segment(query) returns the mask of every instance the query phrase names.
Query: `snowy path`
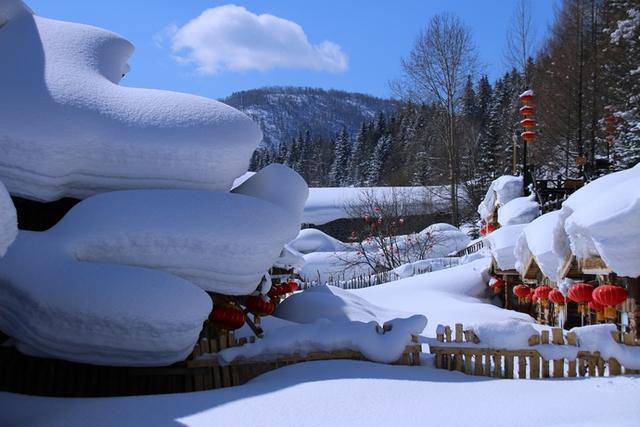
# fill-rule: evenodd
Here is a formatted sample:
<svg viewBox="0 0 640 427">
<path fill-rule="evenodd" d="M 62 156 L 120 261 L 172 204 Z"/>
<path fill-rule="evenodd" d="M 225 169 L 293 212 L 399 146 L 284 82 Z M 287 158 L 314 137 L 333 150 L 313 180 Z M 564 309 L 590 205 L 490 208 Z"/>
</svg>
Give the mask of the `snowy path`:
<svg viewBox="0 0 640 427">
<path fill-rule="evenodd" d="M 406 425 L 515 427 L 548 425 L 561 426 L 636 426 L 640 413 L 636 397 L 640 391 L 640 377 L 629 377 L 533 381 L 485 379 L 431 368 L 429 361 L 422 367 L 391 366 L 351 361 L 330 361 L 294 365 L 266 374 L 243 386 L 214 391 L 175 395 L 101 399 L 56 399 L 0 394 L 0 426 L 141 426 L 210 426 L 214 425 L 257 426 L 393 426 Z"/>
</svg>

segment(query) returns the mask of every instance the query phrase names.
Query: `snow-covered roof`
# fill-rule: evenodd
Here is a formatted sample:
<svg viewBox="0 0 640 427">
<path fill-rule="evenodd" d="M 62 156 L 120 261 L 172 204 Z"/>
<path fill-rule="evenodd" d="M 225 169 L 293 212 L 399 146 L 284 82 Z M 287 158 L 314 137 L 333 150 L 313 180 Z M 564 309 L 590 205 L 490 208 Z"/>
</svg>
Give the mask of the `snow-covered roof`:
<svg viewBox="0 0 640 427">
<path fill-rule="evenodd" d="M 478 207 L 477 210 L 482 220 L 486 220 L 491 216 L 496 206 L 501 206 L 516 198 L 521 196 L 523 191 L 523 178 L 520 176 L 514 176 L 506 175 L 498 178 L 492 182 L 483 200 Z"/>
<path fill-rule="evenodd" d="M 308 228 L 300 231 L 297 237 L 292 241 L 289 244 L 292 248 L 303 254 L 308 254 L 314 252 L 334 252 L 347 250 L 348 246 L 344 243 L 336 239 L 317 229 Z"/>
<path fill-rule="evenodd" d="M 131 43 L 114 33 L 90 26 L 36 17 L 20 6 L 21 13 L 7 13 L 9 18 L 0 31 L 0 94 L 0 121 L 1 137 L 0 176 L 10 193 L 31 199 L 50 201 L 66 196 L 84 198 L 90 195 L 113 190 L 157 188 L 228 190 L 234 179 L 246 171 L 251 155 L 261 139 L 260 128 L 244 114 L 217 101 L 197 96 L 173 92 L 120 86 L 120 78 L 130 70 L 127 61 L 133 50 Z"/>
<path fill-rule="evenodd" d="M 0 257 L 2 257 L 11 243 L 15 240 L 18 232 L 17 225 L 17 217 L 15 208 L 11 199 L 3 184 L 0 181 Z"/>
<path fill-rule="evenodd" d="M 523 231 L 520 235 L 514 249 L 514 254 L 516 258 L 516 268 L 521 275 L 524 275 L 527 262 L 530 256 L 534 257 L 538 266 L 543 274 L 551 280 L 557 283 L 560 279 L 558 273 L 565 256 L 559 257 L 554 251 L 554 230 L 557 225 L 560 218 L 560 211 L 553 211 L 539 217 L 524 227 Z"/>
<path fill-rule="evenodd" d="M 528 224 L 540 215 L 540 208 L 534 193 L 533 195 L 513 199 L 501 206 L 498 210 L 498 221 L 501 226 L 505 226 L 517 224 Z"/>
<path fill-rule="evenodd" d="M 592 182 L 579 190 L 567 199 L 563 204 L 564 227 L 569 239 L 572 252 L 580 259 L 596 256 L 601 257 L 609 268 L 620 276 L 636 277 L 640 276 L 640 218 L 640 164 L 631 169 L 608 175 Z"/>
<path fill-rule="evenodd" d="M 488 244 L 492 256 L 501 270 L 508 270 L 515 269 L 516 261 L 514 250 L 518 238 L 525 226 L 525 224 L 518 224 L 500 228 L 486 236 L 485 240 Z"/>
</svg>

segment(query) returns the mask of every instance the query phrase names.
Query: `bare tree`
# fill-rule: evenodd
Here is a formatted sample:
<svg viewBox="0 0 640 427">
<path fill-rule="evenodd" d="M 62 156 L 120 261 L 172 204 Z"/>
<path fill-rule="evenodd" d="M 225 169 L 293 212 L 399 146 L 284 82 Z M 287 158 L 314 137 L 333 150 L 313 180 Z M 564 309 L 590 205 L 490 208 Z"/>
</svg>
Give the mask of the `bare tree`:
<svg viewBox="0 0 640 427">
<path fill-rule="evenodd" d="M 433 103 L 439 107 L 441 119 L 437 120 L 439 132 L 445 147 L 449 174 L 451 217 L 452 224 L 459 225 L 458 193 L 460 148 L 456 132 L 456 122 L 465 83 L 468 76 L 474 76 L 476 71 L 477 57 L 470 31 L 457 17 L 446 13 L 434 16 L 425 29 L 419 33 L 409 57 L 402 60 L 403 75 L 400 80 L 391 83 L 392 89 L 400 97 L 421 103 Z"/>
<path fill-rule="evenodd" d="M 533 55 L 533 51 L 535 40 L 535 29 L 532 24 L 531 0 L 518 0 L 515 7 L 511 21 L 507 30 L 507 37 L 506 46 L 504 54 L 506 60 L 509 65 L 515 68 L 525 76 L 525 84 L 529 85 L 531 82 L 528 75 L 527 65 L 530 59 Z"/>
<path fill-rule="evenodd" d="M 350 256 L 338 257 L 345 266 L 345 270 L 358 266 L 367 266 L 376 273 L 389 271 L 403 264 L 427 258 L 429 254 L 437 245 L 442 244 L 443 237 L 435 232 L 424 231 L 417 233 L 409 233 L 407 229 L 406 218 L 413 215 L 430 211 L 429 200 L 426 194 L 418 195 L 393 188 L 387 193 L 378 193 L 373 189 L 363 189 L 360 198 L 345 207 L 350 217 L 355 218 L 362 218 L 362 222 L 352 231 L 349 248 L 356 250 L 356 257 Z"/>
</svg>

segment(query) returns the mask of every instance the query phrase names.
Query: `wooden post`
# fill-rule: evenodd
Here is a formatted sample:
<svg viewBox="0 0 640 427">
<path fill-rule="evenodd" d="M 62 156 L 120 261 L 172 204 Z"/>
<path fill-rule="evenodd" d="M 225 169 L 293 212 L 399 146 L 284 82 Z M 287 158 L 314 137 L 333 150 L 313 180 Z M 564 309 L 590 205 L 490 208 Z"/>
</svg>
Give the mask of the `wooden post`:
<svg viewBox="0 0 640 427">
<path fill-rule="evenodd" d="M 509 379 L 513 379 L 514 377 L 514 356 L 512 352 L 507 352 L 505 355 L 505 378 Z"/>
<path fill-rule="evenodd" d="M 456 323 L 455 326 L 455 342 L 458 343 L 462 342 L 463 325 L 459 323 Z"/>
<path fill-rule="evenodd" d="M 539 379 L 540 377 L 540 356 L 537 352 L 533 352 L 533 353 L 530 357 L 530 379 Z"/>
<path fill-rule="evenodd" d="M 485 351 L 484 355 L 485 359 L 485 365 L 484 372 L 485 376 L 491 376 L 491 354 L 489 351 Z"/>
<path fill-rule="evenodd" d="M 463 363 L 462 356 L 461 352 L 456 352 L 454 356 L 455 360 L 455 370 L 462 372 L 463 372 Z"/>
<path fill-rule="evenodd" d="M 526 379 L 526 367 L 527 369 L 526 357 L 523 355 L 519 355 L 518 358 L 518 364 L 519 362 L 518 371 L 518 378 L 521 379 Z"/>
<path fill-rule="evenodd" d="M 609 371 L 609 375 L 612 376 L 620 375 L 621 373 L 621 366 L 617 359 L 613 358 L 609 358 L 608 363 Z"/>
<path fill-rule="evenodd" d="M 502 354 L 499 352 L 495 352 L 493 356 L 494 358 L 495 373 L 495 377 L 499 378 L 503 378 L 502 367 Z"/>
<path fill-rule="evenodd" d="M 543 358 L 541 362 L 542 366 L 542 377 L 545 378 L 549 378 L 549 361 L 548 361 Z M 544 329 L 541 333 L 541 344 L 548 344 L 549 342 L 549 331 Z"/>
<path fill-rule="evenodd" d="M 445 325 L 445 342 L 451 342 L 451 336 L 452 334 L 451 327 L 447 325 L 446 327 Z"/>
<path fill-rule="evenodd" d="M 474 354 L 474 364 L 475 362 L 474 369 L 474 375 L 481 376 L 483 375 L 483 367 L 482 352 L 478 351 L 477 350 Z"/>
<path fill-rule="evenodd" d="M 564 377 L 564 358 L 553 361 L 553 376 L 556 378 L 560 378 Z M 564 345 L 564 341 L 563 332 L 561 328 L 552 328 L 553 345 Z"/>
</svg>

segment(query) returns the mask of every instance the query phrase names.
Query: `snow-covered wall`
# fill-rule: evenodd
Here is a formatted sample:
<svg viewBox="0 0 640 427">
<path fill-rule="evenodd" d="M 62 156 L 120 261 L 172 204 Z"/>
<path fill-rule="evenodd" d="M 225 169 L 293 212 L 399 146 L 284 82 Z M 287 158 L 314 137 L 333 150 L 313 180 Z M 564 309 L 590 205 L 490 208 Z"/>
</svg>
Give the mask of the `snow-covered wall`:
<svg viewBox="0 0 640 427">
<path fill-rule="evenodd" d="M 0 15 L 6 22 L 0 29 L 0 92 L 2 99 L 0 106 L 0 177 L 12 194 L 40 201 L 51 201 L 66 196 L 82 198 L 101 192 L 126 189 L 167 188 L 217 190 L 229 190 L 234 179 L 246 171 L 252 153 L 261 139 L 261 130 L 246 115 L 220 102 L 196 96 L 166 91 L 119 86 L 120 78 L 130 70 L 127 61 L 134 47 L 119 35 L 90 26 L 52 20 L 32 15 L 28 9 L 14 0 L 2 4 L 10 5 Z"/>
</svg>

